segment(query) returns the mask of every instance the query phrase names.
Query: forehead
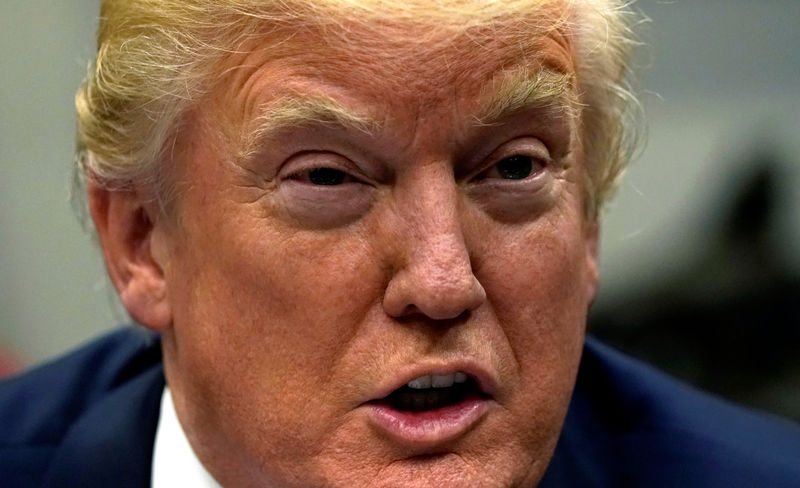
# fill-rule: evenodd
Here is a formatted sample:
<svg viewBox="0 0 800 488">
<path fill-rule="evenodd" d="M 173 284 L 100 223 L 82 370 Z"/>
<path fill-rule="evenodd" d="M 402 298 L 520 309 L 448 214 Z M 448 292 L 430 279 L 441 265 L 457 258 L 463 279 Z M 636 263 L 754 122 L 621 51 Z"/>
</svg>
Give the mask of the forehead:
<svg viewBox="0 0 800 488">
<path fill-rule="evenodd" d="M 477 103 L 480 95 L 495 82 L 499 86 L 507 73 L 518 73 L 521 67 L 533 72 L 547 70 L 571 76 L 575 72 L 571 39 L 564 9 L 551 5 L 527 12 L 523 17 L 481 20 L 465 26 L 457 23 L 438 25 L 442 18 L 412 17 L 386 17 L 361 20 L 342 18 L 328 24 L 302 23 L 297 26 L 278 28 L 252 40 L 235 54 L 224 60 L 222 70 L 226 74 L 221 85 L 228 94 L 234 95 L 239 105 L 254 110 L 283 94 L 321 90 L 327 95 L 345 100 L 355 94 L 360 101 L 379 106 L 422 107 L 453 99 Z"/>
</svg>

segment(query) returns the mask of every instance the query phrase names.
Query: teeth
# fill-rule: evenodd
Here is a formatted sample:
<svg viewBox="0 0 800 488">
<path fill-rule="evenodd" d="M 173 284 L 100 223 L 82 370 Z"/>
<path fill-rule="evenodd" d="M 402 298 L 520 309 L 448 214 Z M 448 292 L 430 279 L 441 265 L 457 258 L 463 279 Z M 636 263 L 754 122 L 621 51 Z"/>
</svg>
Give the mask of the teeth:
<svg viewBox="0 0 800 488">
<path fill-rule="evenodd" d="M 432 387 L 437 388 L 449 387 L 453 385 L 454 379 L 454 373 L 449 375 L 432 375 Z"/>
<path fill-rule="evenodd" d="M 432 379 L 430 375 L 426 375 L 414 379 L 407 383 L 407 386 L 412 389 L 426 389 L 431 387 Z"/>
<path fill-rule="evenodd" d="M 462 372 L 456 372 L 456 373 L 445 375 L 425 375 L 414 379 L 407 383 L 407 386 L 412 389 L 442 388 L 451 387 L 454 383 L 458 384 L 466 382 L 468 378 L 466 374 Z"/>
</svg>

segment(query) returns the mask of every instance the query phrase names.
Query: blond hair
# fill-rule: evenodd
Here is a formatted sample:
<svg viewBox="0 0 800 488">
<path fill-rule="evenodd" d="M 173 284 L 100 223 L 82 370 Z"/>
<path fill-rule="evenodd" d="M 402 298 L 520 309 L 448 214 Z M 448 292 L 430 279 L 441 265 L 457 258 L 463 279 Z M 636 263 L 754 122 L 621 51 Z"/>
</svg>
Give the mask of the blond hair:
<svg viewBox="0 0 800 488">
<path fill-rule="evenodd" d="M 540 27 L 519 22 L 519 18 L 529 18 L 554 0 L 107 0 L 103 1 L 97 37 L 98 51 L 93 67 L 75 97 L 78 117 L 78 143 L 76 157 L 76 182 L 87 178 L 110 189 L 124 189 L 134 182 L 149 184 L 163 204 L 171 198 L 172 186 L 164 168 L 171 160 L 171 148 L 185 114 L 215 84 L 219 62 L 254 38 L 286 28 L 287 34 L 302 26 L 315 26 L 325 32 L 340 33 L 343 20 L 369 22 L 390 19 L 424 23 L 431 29 L 475 30 L 513 26 L 524 35 Z M 629 90 L 632 13 L 618 0 L 556 0 L 568 6 L 570 28 L 574 32 L 578 91 L 586 159 L 585 186 L 587 197 L 587 214 L 593 218 L 612 193 L 636 146 L 638 128 L 636 99 Z"/>
</svg>

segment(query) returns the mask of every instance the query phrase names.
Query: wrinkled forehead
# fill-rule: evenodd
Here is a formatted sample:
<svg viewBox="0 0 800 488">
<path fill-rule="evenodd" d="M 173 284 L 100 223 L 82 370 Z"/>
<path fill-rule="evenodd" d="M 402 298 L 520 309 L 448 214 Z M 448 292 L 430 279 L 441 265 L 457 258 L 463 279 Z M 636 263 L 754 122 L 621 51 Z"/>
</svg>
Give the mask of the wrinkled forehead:
<svg viewBox="0 0 800 488">
<path fill-rule="evenodd" d="M 344 18 L 333 28 L 313 24 L 306 27 L 305 33 L 311 37 L 321 39 L 332 59 L 340 59 L 365 64 L 376 63 L 393 68 L 392 75 L 408 74 L 410 78 L 422 72 L 456 73 L 490 71 L 492 66 L 481 69 L 475 66 L 476 57 L 485 63 L 487 57 L 496 57 L 500 63 L 509 63 L 536 58 L 546 63 L 552 62 L 566 50 L 570 50 L 565 9 L 542 5 L 523 14 L 510 12 L 503 15 L 487 16 L 486 12 L 476 11 L 472 16 L 447 18 L 433 7 L 424 10 L 405 12 L 406 16 L 392 15 L 394 12 L 385 12 L 385 18 L 374 15 L 361 19 L 357 17 Z"/>
<path fill-rule="evenodd" d="M 405 29 L 383 26 L 375 30 L 356 33 L 346 41 L 335 40 L 327 46 L 326 65 L 337 69 L 327 70 L 334 76 L 341 75 L 340 83 L 354 82 L 367 85 L 370 79 L 381 79 L 391 82 L 393 92 L 399 96 L 406 94 L 434 102 L 441 98 L 450 96 L 454 87 L 476 86 L 505 72 L 513 71 L 523 67 L 533 70 L 549 69 L 564 73 L 573 73 L 571 50 L 566 38 L 553 31 L 520 37 L 509 35 L 500 29 L 493 33 L 487 30 L 443 32 L 436 38 L 431 38 L 434 34 L 426 36 L 425 27 L 417 25 Z"/>
<path fill-rule="evenodd" d="M 374 97 L 376 103 L 406 105 L 412 101 L 416 105 L 436 104 L 446 100 L 461 99 L 479 104 L 488 85 L 501 90 L 505 78 L 535 77 L 537 72 L 561 73 L 570 79 L 575 72 L 569 14 L 565 3 L 557 0 L 526 1 L 527 9 L 496 9 L 500 3 L 512 6 L 522 2 L 489 2 L 411 2 L 392 6 L 390 2 L 358 2 L 363 8 L 354 12 L 338 11 L 332 7 L 303 15 L 277 26 L 264 22 L 262 34 L 251 39 L 225 60 L 222 71 L 226 73 L 224 87 L 249 87 L 241 93 L 260 93 L 256 86 L 250 86 L 265 78 L 265 67 L 271 71 L 271 85 L 282 84 L 287 91 L 323 79 L 328 87 L 357 87 L 362 101 Z M 257 105 L 259 101 L 247 100 L 244 105 Z"/>
</svg>

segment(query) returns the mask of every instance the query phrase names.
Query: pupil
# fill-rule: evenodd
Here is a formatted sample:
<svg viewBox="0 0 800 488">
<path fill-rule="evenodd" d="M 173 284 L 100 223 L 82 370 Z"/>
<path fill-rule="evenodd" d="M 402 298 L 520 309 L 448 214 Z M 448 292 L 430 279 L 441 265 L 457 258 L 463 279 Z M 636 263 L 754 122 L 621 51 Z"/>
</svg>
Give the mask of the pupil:
<svg viewBox="0 0 800 488">
<path fill-rule="evenodd" d="M 518 155 L 516 156 L 512 156 L 504 159 L 497 164 L 497 169 L 500 175 L 504 179 L 516 180 L 526 178 L 531 174 L 533 165 L 530 157 Z"/>
<path fill-rule="evenodd" d="M 339 170 L 331 168 L 317 168 L 309 171 L 308 176 L 311 183 L 315 185 L 337 185 L 342 184 L 345 178 L 345 173 Z"/>
</svg>

